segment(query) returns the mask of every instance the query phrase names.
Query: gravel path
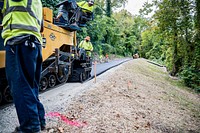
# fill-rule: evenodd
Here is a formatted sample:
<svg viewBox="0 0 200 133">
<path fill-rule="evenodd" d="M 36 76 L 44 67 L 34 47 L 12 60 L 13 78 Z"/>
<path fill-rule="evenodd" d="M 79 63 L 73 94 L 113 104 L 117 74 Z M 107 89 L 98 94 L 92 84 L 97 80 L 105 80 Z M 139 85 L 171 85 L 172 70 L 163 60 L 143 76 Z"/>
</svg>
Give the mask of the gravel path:
<svg viewBox="0 0 200 133">
<path fill-rule="evenodd" d="M 170 78 L 166 73 L 164 68 L 149 63 L 143 59 L 134 59 L 108 71 L 105 73 L 97 77 L 95 84 L 93 79 L 83 84 L 75 83 L 77 84 L 67 84 L 47 92 L 41 94 L 41 101 L 44 103 L 47 115 L 47 129 L 41 133 L 134 133 L 132 132 L 142 133 L 200 133 L 200 96 L 188 91 L 183 87 L 178 87 L 174 84 L 178 81 Z M 15 112 L 13 106 L 0 111 L 0 133 L 9 133 L 18 124 Z"/>
</svg>

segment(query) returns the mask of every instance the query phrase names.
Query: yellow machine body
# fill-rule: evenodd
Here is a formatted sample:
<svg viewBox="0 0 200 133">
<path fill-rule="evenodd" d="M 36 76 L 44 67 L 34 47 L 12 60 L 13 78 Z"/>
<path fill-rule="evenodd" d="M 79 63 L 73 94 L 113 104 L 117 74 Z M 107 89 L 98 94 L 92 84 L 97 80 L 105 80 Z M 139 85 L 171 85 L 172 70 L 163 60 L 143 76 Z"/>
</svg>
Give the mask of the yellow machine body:
<svg viewBox="0 0 200 133">
<path fill-rule="evenodd" d="M 43 60 L 47 59 L 50 55 L 52 55 L 53 52 L 54 54 L 55 48 L 59 48 L 63 45 L 66 45 L 71 46 L 75 45 L 76 41 L 76 33 L 74 32 L 70 32 L 53 24 L 46 21 L 44 23 L 44 30 L 42 34 L 42 35 L 46 40 L 46 44 L 43 49 L 42 51 L 43 59 Z M 68 50 L 68 51 L 65 52 L 70 52 L 70 46 Z"/>
<path fill-rule="evenodd" d="M 93 61 L 89 58 L 84 57 L 85 53 L 84 52 L 77 54 L 76 43 L 76 31 L 68 31 L 67 28 L 65 27 L 63 28 L 53 24 L 53 12 L 51 9 L 47 8 L 43 8 L 43 19 L 44 17 L 43 31 L 41 34 L 43 38 L 42 51 L 43 62 L 39 89 L 42 91 L 46 90 L 47 88 L 51 88 L 58 84 L 66 83 L 68 81 L 77 82 L 82 82 L 90 78 L 91 76 L 90 72 L 91 74 L 92 66 L 91 68 L 92 63 L 90 62 Z M 4 39 L 0 38 L 0 92 L 0 105 L 3 100 L 2 101 L 3 98 L 6 103 L 12 102 L 12 96 L 10 95 L 10 91 L 9 86 L 7 83 L 6 75 L 5 70 L 5 48 L 3 45 L 3 40 Z"/>
<path fill-rule="evenodd" d="M 44 30 L 42 33 L 43 38 L 45 38 L 46 43 L 42 50 L 43 60 L 45 60 L 54 53 L 56 48 L 60 49 L 59 48 L 64 45 L 68 46 L 66 52 L 70 52 L 71 50 L 71 46 L 76 45 L 76 32 L 71 32 L 64 29 L 53 24 L 52 21 L 53 20 L 52 15 L 53 17 L 52 10 L 50 9 L 45 7 L 43 8 L 44 24 Z M 0 51 L 0 68 L 4 68 L 5 66 L 5 51 Z"/>
</svg>

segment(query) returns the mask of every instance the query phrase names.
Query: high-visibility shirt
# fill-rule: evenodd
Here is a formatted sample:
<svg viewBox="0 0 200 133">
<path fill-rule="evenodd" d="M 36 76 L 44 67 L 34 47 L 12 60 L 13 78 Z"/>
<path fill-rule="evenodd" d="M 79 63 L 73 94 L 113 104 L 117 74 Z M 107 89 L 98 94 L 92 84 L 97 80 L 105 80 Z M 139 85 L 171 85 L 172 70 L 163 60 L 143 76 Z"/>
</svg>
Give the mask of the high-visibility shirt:
<svg viewBox="0 0 200 133">
<path fill-rule="evenodd" d="M 91 50 L 89 51 L 86 51 L 86 54 L 89 56 L 91 56 L 91 52 L 89 52 L 94 50 L 93 49 L 93 47 L 91 42 L 89 41 L 87 42 L 84 40 L 80 42 L 79 47 L 80 48 L 82 48 L 86 50 Z"/>
<path fill-rule="evenodd" d="M 80 42 L 79 47 L 80 48 L 84 48 L 82 49 L 93 51 L 93 47 L 91 42 L 89 41 L 87 42 L 84 40 Z"/>
<path fill-rule="evenodd" d="M 41 0 L 23 0 L 19 2 L 16 2 L 12 0 L 4 0 L 4 6 L 2 10 L 3 16 L 2 26 L 3 24 L 2 38 L 5 39 L 4 45 L 7 41 L 8 40 L 14 37 L 20 36 L 26 34 L 34 35 L 40 42 L 41 44 L 42 42 L 42 38 L 40 32 L 42 21 L 42 5 Z"/>
<path fill-rule="evenodd" d="M 93 6 L 88 6 L 88 2 L 84 1 L 80 1 L 82 2 L 77 2 L 77 5 L 82 8 L 84 12 L 89 12 L 87 11 L 92 12 L 93 12 L 94 6 L 92 5 Z M 84 11 L 84 9 L 85 9 L 85 10 Z"/>
</svg>

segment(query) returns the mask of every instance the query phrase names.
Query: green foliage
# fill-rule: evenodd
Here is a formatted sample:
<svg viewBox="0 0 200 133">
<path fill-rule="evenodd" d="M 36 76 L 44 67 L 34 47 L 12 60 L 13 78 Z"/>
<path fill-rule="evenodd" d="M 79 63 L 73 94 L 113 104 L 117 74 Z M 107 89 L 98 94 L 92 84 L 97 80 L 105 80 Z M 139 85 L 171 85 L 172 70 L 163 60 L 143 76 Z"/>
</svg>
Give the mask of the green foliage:
<svg viewBox="0 0 200 133">
<path fill-rule="evenodd" d="M 142 42 L 140 46 L 140 52 L 143 58 L 144 57 L 152 60 L 156 60 L 160 62 L 165 62 L 167 69 L 173 76 L 177 75 L 181 75 L 186 85 L 193 88 L 198 91 L 200 86 L 199 82 L 200 74 L 199 76 L 200 66 L 200 7 L 200 1 L 196 0 L 196 4 L 193 0 L 154 0 L 154 5 L 157 6 L 157 10 L 153 18 L 149 22 L 148 28 L 142 32 L 141 37 L 142 35 Z M 141 10 L 141 15 L 148 14 L 151 10 L 151 4 L 146 3 L 144 7 L 145 9 Z"/>
<path fill-rule="evenodd" d="M 200 71 L 195 69 L 196 68 L 190 67 L 185 67 L 187 68 L 183 68 L 185 69 L 180 73 L 181 77 L 183 80 L 185 84 L 186 85 L 194 89 L 195 91 L 200 92 Z"/>
<path fill-rule="evenodd" d="M 113 47 L 111 45 L 107 44 L 103 44 L 102 47 L 103 51 L 102 54 L 105 55 L 109 53 L 112 53 L 113 51 Z"/>
<path fill-rule="evenodd" d="M 82 39 L 83 39 L 86 34 L 90 36 L 91 36 L 94 47 L 96 47 L 95 50 L 99 50 L 100 47 L 103 51 L 101 52 L 104 54 L 109 52 L 111 54 L 130 55 L 136 51 L 137 51 L 138 47 L 136 43 L 138 42 L 136 38 L 140 38 L 140 35 L 136 33 L 138 32 L 133 30 L 135 29 L 134 28 L 138 30 L 137 26 L 135 26 L 135 24 L 140 25 L 138 24 L 142 22 L 141 21 L 137 21 L 137 23 L 134 23 L 134 20 L 132 15 L 126 11 L 121 11 L 123 12 L 115 13 L 112 17 L 108 17 L 100 15 L 96 15 L 95 20 L 91 22 L 90 23 L 88 27 L 86 27 L 87 30 L 82 31 L 84 32 L 78 33 L 78 37 Z M 94 52 L 98 53 L 100 52 L 96 51 Z"/>
<path fill-rule="evenodd" d="M 61 1 L 57 0 L 42 0 L 43 7 L 48 7 L 53 10 L 54 15 L 58 14 L 57 13 L 57 8 L 55 6 Z"/>
<path fill-rule="evenodd" d="M 131 28 L 133 23 L 133 19 L 131 14 L 126 11 L 125 13 L 127 17 L 123 17 L 124 13 L 119 14 L 119 19 L 117 19 L 112 16 L 109 17 L 105 16 L 105 1 L 100 0 L 96 0 L 95 3 L 95 11 L 94 9 L 95 16 L 94 20 L 89 22 L 87 27 L 83 28 L 81 32 L 77 32 L 77 41 L 78 43 L 86 37 L 87 35 L 91 37 L 91 41 L 94 47 L 94 52 L 100 54 L 110 53 L 111 54 L 117 54 L 124 55 L 124 53 L 126 53 L 131 54 L 134 49 L 133 42 L 137 41 L 137 39 L 131 32 Z M 42 0 L 43 6 L 53 9 L 55 15 L 57 13 L 57 9 L 54 6 L 60 2 L 59 0 Z M 128 0 L 113 0 L 115 1 L 110 1 L 110 10 L 114 9 L 113 8 L 122 6 Z M 82 0 L 78 0 L 76 1 L 80 1 Z"/>
</svg>

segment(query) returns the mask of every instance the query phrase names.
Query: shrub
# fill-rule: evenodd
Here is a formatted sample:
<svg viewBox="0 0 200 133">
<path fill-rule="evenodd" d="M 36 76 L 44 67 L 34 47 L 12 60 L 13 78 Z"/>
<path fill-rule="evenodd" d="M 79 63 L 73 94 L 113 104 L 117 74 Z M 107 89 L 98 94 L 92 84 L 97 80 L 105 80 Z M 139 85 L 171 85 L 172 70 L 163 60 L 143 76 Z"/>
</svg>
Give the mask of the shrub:
<svg viewBox="0 0 200 133">
<path fill-rule="evenodd" d="M 200 92 L 200 70 L 198 70 L 192 67 L 186 67 L 180 74 L 180 75 L 184 82 L 186 86 L 190 87 L 195 90 L 195 91 Z"/>
</svg>

